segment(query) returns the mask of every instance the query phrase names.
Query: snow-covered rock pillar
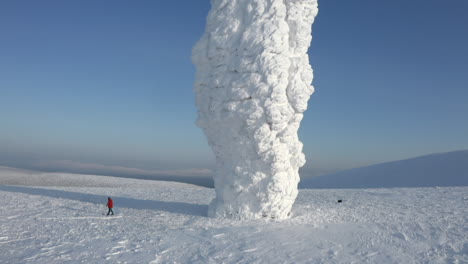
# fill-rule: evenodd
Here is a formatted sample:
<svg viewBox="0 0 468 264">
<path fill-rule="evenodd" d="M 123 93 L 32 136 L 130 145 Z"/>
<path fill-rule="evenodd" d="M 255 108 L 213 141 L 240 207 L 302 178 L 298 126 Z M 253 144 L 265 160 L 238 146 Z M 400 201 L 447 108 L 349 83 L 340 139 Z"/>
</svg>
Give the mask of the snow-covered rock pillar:
<svg viewBox="0 0 468 264">
<path fill-rule="evenodd" d="M 306 163 L 301 144 L 298 138 L 297 132 L 310 96 L 314 90 L 311 84 L 313 76 L 307 53 L 311 40 L 311 26 L 318 11 L 316 0 L 211 0 L 212 8 L 208 15 L 205 33 L 193 49 L 192 60 L 196 67 L 196 79 L 194 87 L 198 112 L 197 125 L 203 129 L 216 158 L 216 169 L 214 177 L 216 196 L 209 208 L 209 216 L 242 219 L 252 219 L 264 217 L 287 218 L 298 193 L 297 188 L 299 180 L 298 169 Z"/>
</svg>

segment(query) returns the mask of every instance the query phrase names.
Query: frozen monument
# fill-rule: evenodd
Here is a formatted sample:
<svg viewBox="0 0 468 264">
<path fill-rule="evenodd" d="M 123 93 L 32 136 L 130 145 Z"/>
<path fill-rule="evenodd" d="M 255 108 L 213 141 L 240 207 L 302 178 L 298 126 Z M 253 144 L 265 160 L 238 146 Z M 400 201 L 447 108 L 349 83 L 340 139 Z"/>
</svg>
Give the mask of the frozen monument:
<svg viewBox="0 0 468 264">
<path fill-rule="evenodd" d="M 208 15 L 205 33 L 193 49 L 192 60 L 196 67 L 196 78 L 194 87 L 198 112 L 197 125 L 203 129 L 216 158 L 216 165 L 214 178 L 216 197 L 209 206 L 209 216 L 237 219 L 276 218 L 287 218 L 298 193 L 297 188 L 299 180 L 298 170 L 305 162 L 302 146 L 297 134 L 308 100 L 314 89 L 311 85 L 313 75 L 307 53 L 311 40 L 311 26 L 318 11 L 316 0 L 211 0 L 212 7 Z"/>
</svg>

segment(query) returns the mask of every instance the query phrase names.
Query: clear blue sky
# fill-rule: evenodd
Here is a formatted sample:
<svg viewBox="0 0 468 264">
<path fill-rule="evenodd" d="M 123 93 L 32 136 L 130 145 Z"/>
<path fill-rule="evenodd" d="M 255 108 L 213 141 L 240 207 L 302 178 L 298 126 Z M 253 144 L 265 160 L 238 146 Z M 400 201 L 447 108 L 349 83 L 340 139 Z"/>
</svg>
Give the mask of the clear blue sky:
<svg viewBox="0 0 468 264">
<path fill-rule="evenodd" d="M 210 168 L 213 163 L 213 156 L 200 129 L 195 126 L 196 112 L 192 88 L 194 69 L 190 61 L 191 48 L 201 35 L 210 5 L 208 0 L 134 1 L 99 1 L 91 0 L 69 1 L 38 1 L 6 0 L 0 2 L 0 165 L 30 166 L 40 164 L 47 165 L 59 160 L 147 169 Z M 315 75 L 314 84 L 316 92 L 311 98 L 300 132 L 309 168 L 332 170 L 359 166 L 437 152 L 468 149 L 468 0 L 435 1 L 431 0 L 360 1 L 321 0 L 319 4 L 319 14 L 313 27 L 313 42 L 309 52 Z"/>
</svg>

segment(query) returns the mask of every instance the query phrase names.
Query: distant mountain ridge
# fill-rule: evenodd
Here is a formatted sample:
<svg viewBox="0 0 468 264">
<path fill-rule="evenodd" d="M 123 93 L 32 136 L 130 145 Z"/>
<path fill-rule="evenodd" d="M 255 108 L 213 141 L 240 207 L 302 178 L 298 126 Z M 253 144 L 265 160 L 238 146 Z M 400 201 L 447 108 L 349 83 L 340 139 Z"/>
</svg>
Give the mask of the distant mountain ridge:
<svg viewBox="0 0 468 264">
<path fill-rule="evenodd" d="M 402 160 L 389 162 L 348 170 L 326 175 L 305 179 L 300 183 L 299 188 L 380 188 L 403 187 L 424 187 L 447 186 L 468 186 L 468 150 L 463 150 L 444 153 L 438 153 Z"/>
</svg>

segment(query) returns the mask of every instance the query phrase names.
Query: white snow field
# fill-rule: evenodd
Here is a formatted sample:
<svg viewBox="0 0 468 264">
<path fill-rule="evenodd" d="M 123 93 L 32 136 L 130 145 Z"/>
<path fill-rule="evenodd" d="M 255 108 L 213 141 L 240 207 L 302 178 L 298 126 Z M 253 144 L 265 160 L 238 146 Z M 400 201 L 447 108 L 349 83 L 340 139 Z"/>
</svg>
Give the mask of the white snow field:
<svg viewBox="0 0 468 264">
<path fill-rule="evenodd" d="M 468 263 L 468 187 L 318 190 L 300 190 L 290 219 L 284 220 L 265 219 L 240 221 L 207 217 L 208 204 L 216 194 L 213 189 L 178 183 L 84 175 L 60 174 L 55 176 L 55 183 L 63 187 L 14 186 L 4 184 L 15 178 L 33 178 L 40 174 L 2 167 L 0 173 L 0 263 L 223 263 Z M 116 216 L 104 216 L 106 209 L 104 205 L 108 196 L 114 199 Z M 88 187 L 79 187 L 84 181 Z M 76 187 L 64 187 L 67 183 Z"/>
</svg>

